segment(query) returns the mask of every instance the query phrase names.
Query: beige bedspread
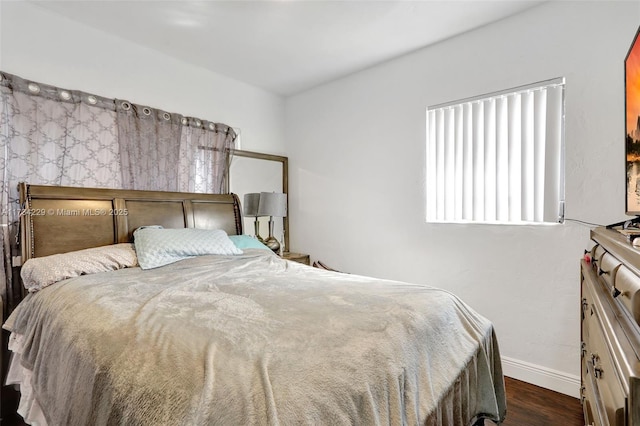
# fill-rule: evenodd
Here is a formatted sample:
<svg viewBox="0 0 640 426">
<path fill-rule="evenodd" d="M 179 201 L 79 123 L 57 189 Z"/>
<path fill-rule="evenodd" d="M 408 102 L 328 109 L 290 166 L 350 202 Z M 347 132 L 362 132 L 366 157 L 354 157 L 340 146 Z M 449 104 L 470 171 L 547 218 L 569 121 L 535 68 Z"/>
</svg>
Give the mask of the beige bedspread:
<svg viewBox="0 0 640 426">
<path fill-rule="evenodd" d="M 480 417 L 500 420 L 505 414 L 504 390 L 498 348 L 491 324 L 450 293 L 432 287 L 329 272 L 282 260 L 263 250 L 246 250 L 243 256 L 202 256 L 153 270 L 127 269 L 68 279 L 27 297 L 6 322 L 5 328 L 25 336 L 22 364 L 32 370 L 36 397 L 45 411 L 49 425 L 254 425 L 336 425 L 349 424 L 466 425 Z"/>
</svg>

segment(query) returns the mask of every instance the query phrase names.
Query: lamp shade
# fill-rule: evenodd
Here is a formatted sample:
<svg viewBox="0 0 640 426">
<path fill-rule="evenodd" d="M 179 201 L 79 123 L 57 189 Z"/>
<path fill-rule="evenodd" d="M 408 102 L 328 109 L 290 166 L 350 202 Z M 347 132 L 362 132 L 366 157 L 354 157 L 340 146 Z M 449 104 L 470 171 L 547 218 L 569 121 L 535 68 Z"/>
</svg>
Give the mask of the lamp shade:
<svg viewBox="0 0 640 426">
<path fill-rule="evenodd" d="M 259 200 L 258 215 L 262 216 L 287 217 L 287 194 L 283 193 L 267 192 L 261 192 Z"/>
<path fill-rule="evenodd" d="M 260 199 L 260 193 L 248 193 L 244 195 L 244 200 L 243 211 L 245 216 L 252 217 L 258 217 L 258 211 Z"/>
</svg>

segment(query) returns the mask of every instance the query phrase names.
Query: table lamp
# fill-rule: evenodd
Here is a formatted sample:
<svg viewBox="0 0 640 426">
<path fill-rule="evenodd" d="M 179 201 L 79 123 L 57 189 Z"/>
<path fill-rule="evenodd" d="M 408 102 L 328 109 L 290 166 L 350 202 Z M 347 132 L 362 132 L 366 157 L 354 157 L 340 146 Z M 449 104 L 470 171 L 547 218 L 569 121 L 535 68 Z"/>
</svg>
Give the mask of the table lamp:
<svg viewBox="0 0 640 426">
<path fill-rule="evenodd" d="M 273 217 L 287 217 L 287 193 L 265 192 L 260 192 L 259 203 L 257 214 L 260 216 L 269 216 L 269 236 L 263 243 L 277 254 L 281 246 L 277 239 L 273 236 L 274 230 L 274 224 Z"/>
<path fill-rule="evenodd" d="M 255 217 L 254 230 L 255 236 L 259 241 L 264 243 L 264 241 L 259 234 L 259 217 L 258 210 L 260 201 L 261 193 L 248 193 L 244 195 L 243 212 L 246 217 Z"/>
</svg>

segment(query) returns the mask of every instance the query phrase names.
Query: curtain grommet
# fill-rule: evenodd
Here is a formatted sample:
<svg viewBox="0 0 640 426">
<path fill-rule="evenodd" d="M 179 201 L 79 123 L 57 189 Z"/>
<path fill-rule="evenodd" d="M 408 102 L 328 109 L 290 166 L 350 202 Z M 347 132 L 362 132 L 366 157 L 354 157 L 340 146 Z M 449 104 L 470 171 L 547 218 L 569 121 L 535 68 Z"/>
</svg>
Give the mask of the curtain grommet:
<svg viewBox="0 0 640 426">
<path fill-rule="evenodd" d="M 171 117 L 169 113 L 165 112 L 162 115 L 163 119 L 169 121 Z"/>
<path fill-rule="evenodd" d="M 64 90 L 62 91 L 60 91 L 59 96 L 64 100 L 69 100 L 71 99 L 71 95 L 68 91 Z"/>
<path fill-rule="evenodd" d="M 91 104 L 93 105 L 97 104 L 98 101 L 96 97 L 92 95 L 90 95 L 87 97 L 87 101 Z"/>
<path fill-rule="evenodd" d="M 143 113 L 148 116 L 151 115 L 151 109 L 147 107 L 144 107 L 143 109 Z"/>
<path fill-rule="evenodd" d="M 188 122 L 187 118 L 183 117 L 181 121 L 181 122 L 183 125 L 187 125 L 188 123 Z"/>
<path fill-rule="evenodd" d="M 37 93 L 36 94 L 40 92 L 40 86 L 34 83 L 29 83 L 28 86 L 28 90 L 33 93 Z"/>
<path fill-rule="evenodd" d="M 215 128 L 215 127 L 214 123 L 209 123 L 208 127 L 209 127 L 210 130 L 214 130 Z"/>
<path fill-rule="evenodd" d="M 199 127 L 203 124 L 201 122 L 200 120 L 196 120 L 195 123 L 196 126 Z"/>
<path fill-rule="evenodd" d="M 121 103 L 121 106 L 123 110 L 128 111 L 131 109 L 131 104 L 128 102 L 125 101 Z"/>
</svg>

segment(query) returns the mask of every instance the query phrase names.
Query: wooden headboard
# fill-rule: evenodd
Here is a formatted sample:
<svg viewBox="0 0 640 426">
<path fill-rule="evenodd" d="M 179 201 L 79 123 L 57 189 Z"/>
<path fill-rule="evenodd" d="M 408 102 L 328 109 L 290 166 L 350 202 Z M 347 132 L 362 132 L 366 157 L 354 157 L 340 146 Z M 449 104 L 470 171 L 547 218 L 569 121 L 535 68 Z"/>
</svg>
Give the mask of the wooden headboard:
<svg viewBox="0 0 640 426">
<path fill-rule="evenodd" d="M 20 221 L 21 231 L 22 262 L 32 258 L 118 243 L 132 242 L 132 235 L 136 228 L 145 225 L 161 225 L 167 228 L 185 228 L 222 229 L 230 235 L 242 235 L 242 218 L 239 200 L 235 194 L 209 194 L 103 189 L 32 185 L 21 183 L 19 187 L 21 205 L 25 207 Z"/>
</svg>

